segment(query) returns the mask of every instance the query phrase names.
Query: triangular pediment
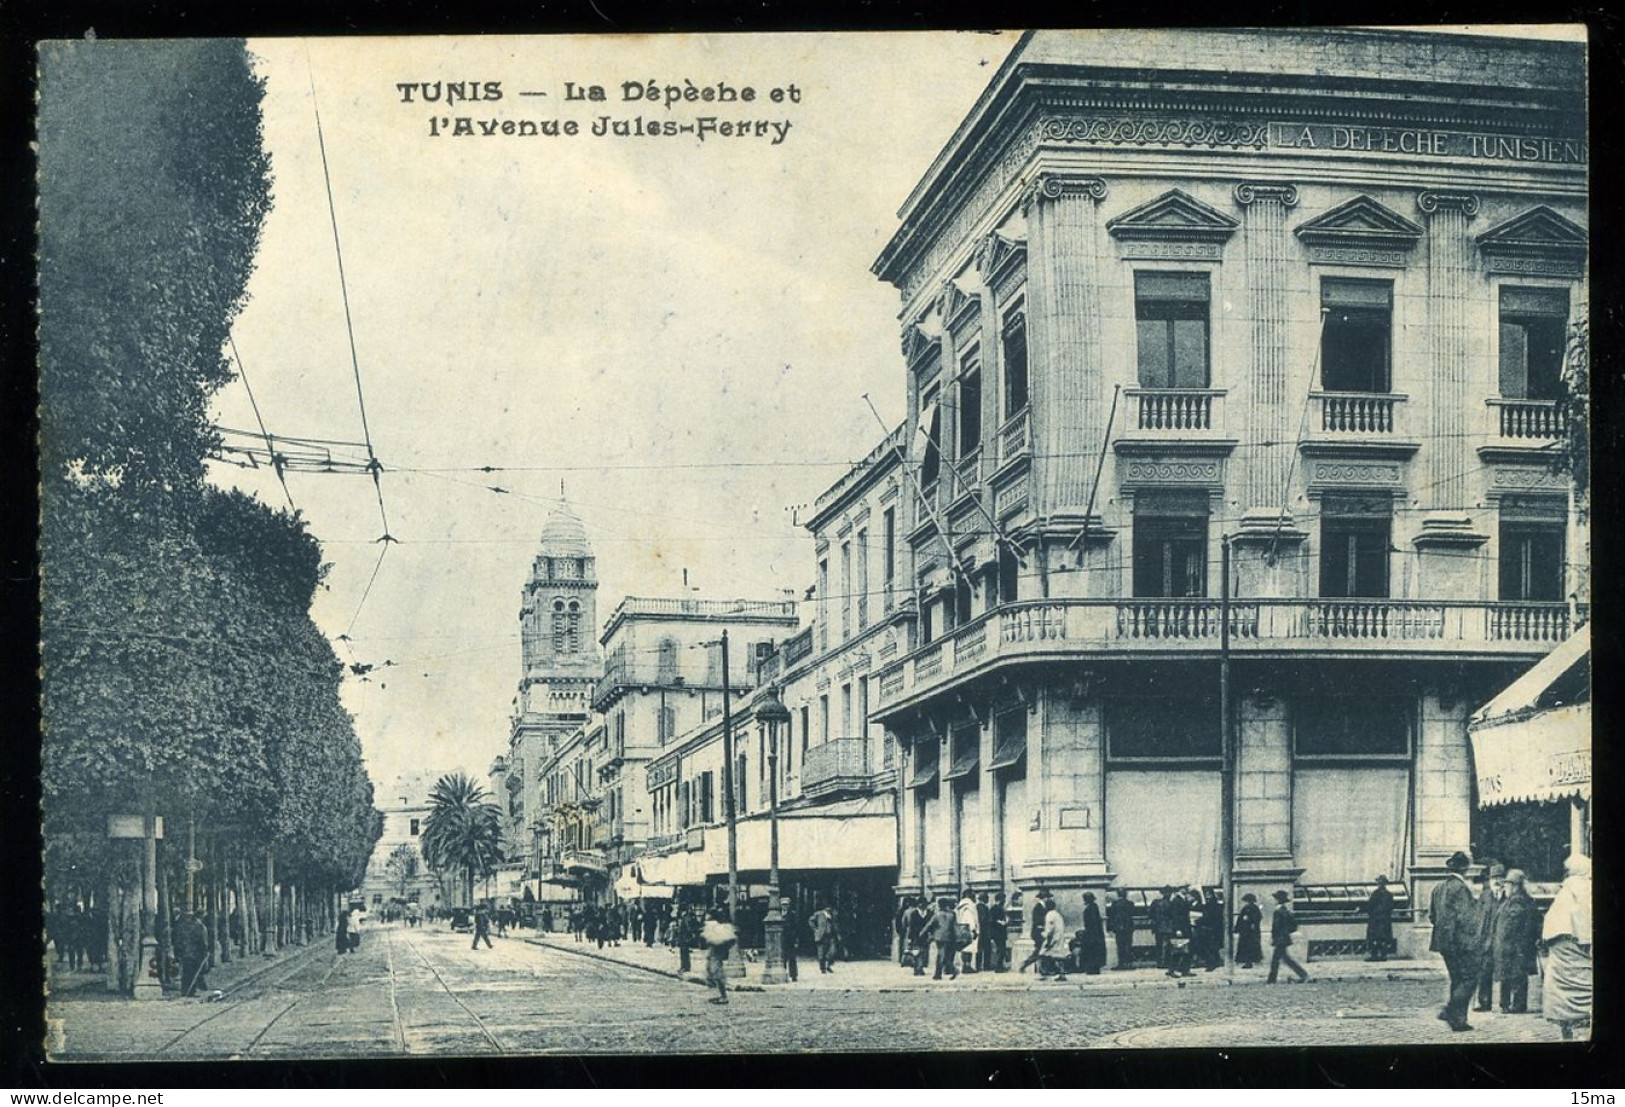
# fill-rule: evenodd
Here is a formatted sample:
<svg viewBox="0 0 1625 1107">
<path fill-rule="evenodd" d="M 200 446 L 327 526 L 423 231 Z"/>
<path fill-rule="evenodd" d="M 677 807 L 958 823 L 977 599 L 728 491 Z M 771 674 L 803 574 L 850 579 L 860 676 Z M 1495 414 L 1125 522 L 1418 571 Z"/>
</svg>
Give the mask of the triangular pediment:
<svg viewBox="0 0 1625 1107">
<path fill-rule="evenodd" d="M 1485 250 L 1534 251 L 1544 250 L 1569 251 L 1584 251 L 1588 244 L 1588 234 L 1585 228 L 1564 217 L 1549 207 L 1538 206 L 1479 235 L 1477 241 Z"/>
<path fill-rule="evenodd" d="M 1178 189 L 1173 189 L 1107 222 L 1108 233 L 1121 240 L 1157 240 L 1223 242 L 1239 227 L 1239 221 Z"/>
<path fill-rule="evenodd" d="M 1294 232 L 1304 242 L 1313 245 L 1358 245 L 1409 248 L 1421 238 L 1423 231 L 1420 226 L 1370 197 L 1362 194 L 1300 225 Z"/>
<path fill-rule="evenodd" d="M 1017 264 L 1025 258 L 1026 244 L 1024 239 L 995 230 L 985 237 L 977 250 L 975 265 L 983 280 L 990 285 L 996 284 L 1009 268 Z"/>
</svg>

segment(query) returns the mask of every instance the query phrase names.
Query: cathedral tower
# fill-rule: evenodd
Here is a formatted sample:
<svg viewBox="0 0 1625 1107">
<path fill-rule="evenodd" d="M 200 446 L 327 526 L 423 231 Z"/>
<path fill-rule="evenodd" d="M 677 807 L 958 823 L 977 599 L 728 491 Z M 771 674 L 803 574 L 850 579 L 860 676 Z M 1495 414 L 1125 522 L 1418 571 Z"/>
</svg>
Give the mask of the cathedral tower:
<svg viewBox="0 0 1625 1107">
<path fill-rule="evenodd" d="M 562 499 L 544 523 L 540 544 L 523 592 L 520 613 L 522 653 L 522 670 L 516 706 L 519 717 L 569 716 L 571 724 L 587 711 L 592 685 L 602 673 L 597 641 L 595 560 L 582 523 Z"/>
</svg>

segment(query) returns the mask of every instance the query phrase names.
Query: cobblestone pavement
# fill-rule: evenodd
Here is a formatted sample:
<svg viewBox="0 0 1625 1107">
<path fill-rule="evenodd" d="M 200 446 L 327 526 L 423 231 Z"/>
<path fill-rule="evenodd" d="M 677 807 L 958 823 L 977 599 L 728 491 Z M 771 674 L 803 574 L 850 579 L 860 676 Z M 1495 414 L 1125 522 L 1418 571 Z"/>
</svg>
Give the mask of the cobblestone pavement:
<svg viewBox="0 0 1625 1107">
<path fill-rule="evenodd" d="M 886 992 L 786 987 L 736 993 L 728 1006 L 711 1005 L 703 988 L 641 969 L 510 938 L 497 940 L 493 949 L 470 950 L 468 937 L 439 929 L 371 929 L 359 954 L 339 956 L 322 947 L 291 959 L 221 1002 L 177 999 L 141 1001 L 68 997 L 52 1001 L 49 1050 L 56 1059 L 193 1059 L 640 1052 L 683 1053 L 830 1050 L 1056 1049 L 1092 1047 L 1236 1047 L 1259 1044 L 1374 1044 L 1431 1041 L 1549 1041 L 1559 1037 L 1539 1016 L 1479 1016 L 1473 1033 L 1454 1036 L 1434 1017 L 1443 992 L 1433 980 L 1348 980 L 1298 985 L 1172 988 L 1051 987 L 1022 991 L 977 991 L 955 996 L 952 982 L 930 991 Z"/>
</svg>

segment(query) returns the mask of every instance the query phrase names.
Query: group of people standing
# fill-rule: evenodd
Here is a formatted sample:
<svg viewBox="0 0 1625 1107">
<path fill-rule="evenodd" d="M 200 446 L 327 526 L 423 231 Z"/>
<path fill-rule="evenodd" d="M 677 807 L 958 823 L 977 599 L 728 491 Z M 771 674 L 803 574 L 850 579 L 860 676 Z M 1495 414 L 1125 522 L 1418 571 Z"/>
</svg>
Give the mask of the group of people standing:
<svg viewBox="0 0 1625 1107">
<path fill-rule="evenodd" d="M 46 913 L 46 936 L 54 949 L 56 962 L 72 972 L 86 967 L 96 972 L 104 971 L 107 959 L 108 927 L 106 912 L 99 907 L 88 908 L 82 903 L 62 902 Z"/>
<path fill-rule="evenodd" d="M 647 905 L 638 901 L 621 901 L 604 904 L 572 904 L 568 910 L 567 924 L 576 941 L 596 942 L 598 947 L 619 946 L 622 940 L 641 941 L 648 947 L 668 943 L 675 911 L 670 902 L 662 900 Z M 544 921 L 544 928 L 551 929 L 551 912 Z"/>
<path fill-rule="evenodd" d="M 955 978 L 962 972 L 1007 971 L 1010 962 L 1008 932 L 1010 909 L 1003 892 L 974 894 L 967 889 L 956 901 L 953 897 L 903 897 L 892 926 L 898 938 L 899 964 L 912 967 L 916 975 L 923 975 L 936 951 L 934 979 Z"/>
<path fill-rule="evenodd" d="M 1431 949 L 1442 956 L 1449 978 L 1449 996 L 1438 1017 L 1456 1031 L 1469 1031 L 1468 1009 L 1481 1013 L 1493 1010 L 1497 983 L 1502 1014 L 1527 1013 L 1529 977 L 1539 970 L 1538 954 L 1545 952 L 1543 1014 L 1558 1025 L 1566 1039 L 1591 1020 L 1591 927 L 1590 858 L 1576 853 L 1565 862 L 1565 880 L 1543 920 L 1527 890 L 1525 872 L 1491 861 L 1484 864 L 1476 894 L 1466 876 L 1473 863 L 1465 852 L 1457 851 L 1446 863 L 1447 877 L 1435 888 L 1429 905 L 1432 928 Z"/>
</svg>

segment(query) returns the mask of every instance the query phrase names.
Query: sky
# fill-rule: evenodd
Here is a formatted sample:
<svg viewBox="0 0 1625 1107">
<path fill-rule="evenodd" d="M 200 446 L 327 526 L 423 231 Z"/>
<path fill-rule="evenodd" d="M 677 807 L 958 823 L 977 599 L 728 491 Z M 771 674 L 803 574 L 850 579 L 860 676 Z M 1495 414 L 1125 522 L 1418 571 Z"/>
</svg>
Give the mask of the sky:
<svg viewBox="0 0 1625 1107">
<path fill-rule="evenodd" d="M 601 620 L 628 595 L 689 595 L 713 598 L 799 596 L 813 579 L 813 544 L 795 515 L 880 440 L 882 429 L 862 398 L 866 392 L 891 426 L 904 416 L 897 293 L 869 271 L 897 224 L 896 212 L 1015 42 L 1015 35 L 921 34 L 251 40 L 266 85 L 264 139 L 271 158 L 274 196 L 246 306 L 232 333 L 244 375 L 216 398 L 220 424 L 254 431 L 257 414 L 275 435 L 359 443 L 364 437 L 342 292 L 347 291 L 365 412 L 392 538 L 380 563 L 380 509 L 365 475 L 290 473 L 287 487 L 331 564 L 313 613 L 344 659 L 376 666 L 344 687 L 374 782 L 385 788 L 405 771 L 484 770 L 506 746 L 519 662 L 517 607 L 545 517 L 563 489 L 596 547 Z M 762 136 L 593 137 L 589 126 L 601 116 L 688 124 L 704 116 L 791 124 Z M 755 102 L 624 102 L 622 82 L 681 86 L 755 88 Z M 215 465 L 214 476 L 278 505 L 288 502 L 270 472 Z M 480 134 L 492 120 L 576 121 L 577 136 Z M 502 98 L 446 105 L 444 82 L 501 86 Z M 319 111 L 333 194 L 330 220 L 315 115 Z M 606 101 L 568 100 L 566 85 L 603 87 Z M 442 82 L 434 104 L 402 88 Z M 333 243 L 336 221 L 346 278 L 342 287 Z M 333 447 L 337 457 L 365 457 L 363 447 Z M 459 116 L 477 133 L 453 135 Z"/>
</svg>

